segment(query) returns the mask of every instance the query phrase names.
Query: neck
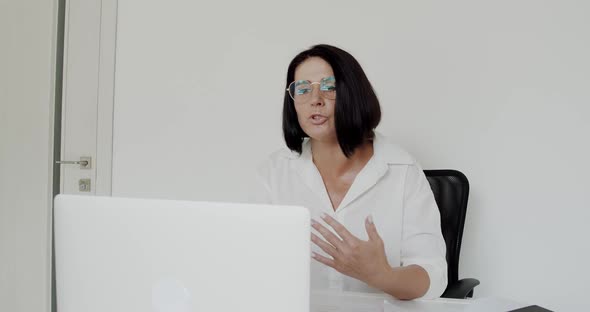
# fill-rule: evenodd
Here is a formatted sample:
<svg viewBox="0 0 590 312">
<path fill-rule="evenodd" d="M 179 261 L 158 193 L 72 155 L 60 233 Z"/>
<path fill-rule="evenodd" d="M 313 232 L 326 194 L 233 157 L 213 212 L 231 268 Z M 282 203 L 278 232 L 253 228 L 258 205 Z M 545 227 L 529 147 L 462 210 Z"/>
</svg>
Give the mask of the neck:
<svg viewBox="0 0 590 312">
<path fill-rule="evenodd" d="M 337 141 L 325 142 L 310 139 L 313 161 L 316 166 L 321 172 L 336 175 L 341 175 L 345 173 L 359 165 L 363 166 L 373 154 L 373 146 L 372 141 L 367 141 L 356 148 L 352 155 L 347 158 L 344 154 L 340 146 Z"/>
</svg>

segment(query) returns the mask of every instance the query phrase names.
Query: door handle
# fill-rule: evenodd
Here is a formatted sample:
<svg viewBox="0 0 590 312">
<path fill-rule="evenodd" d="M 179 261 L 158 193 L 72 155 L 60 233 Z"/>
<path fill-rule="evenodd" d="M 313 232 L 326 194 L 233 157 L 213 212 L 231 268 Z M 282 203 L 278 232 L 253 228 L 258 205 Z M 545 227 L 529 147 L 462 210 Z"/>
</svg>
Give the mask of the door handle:
<svg viewBox="0 0 590 312">
<path fill-rule="evenodd" d="M 78 161 L 70 161 L 64 160 L 56 161 L 56 163 L 61 165 L 64 164 L 68 164 L 79 165 L 80 167 L 80 169 L 91 169 L 91 157 L 83 157 L 85 156 L 79 158 L 81 159 Z"/>
</svg>

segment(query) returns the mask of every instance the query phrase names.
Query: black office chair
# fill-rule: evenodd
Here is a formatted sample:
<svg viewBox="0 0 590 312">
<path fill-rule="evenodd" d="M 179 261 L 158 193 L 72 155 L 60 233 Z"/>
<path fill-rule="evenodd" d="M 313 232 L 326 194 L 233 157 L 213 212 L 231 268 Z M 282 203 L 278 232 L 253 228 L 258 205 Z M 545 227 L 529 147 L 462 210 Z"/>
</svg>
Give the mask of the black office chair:
<svg viewBox="0 0 590 312">
<path fill-rule="evenodd" d="M 455 170 L 423 170 L 429 182 L 441 215 L 441 226 L 447 249 L 446 256 L 448 267 L 448 285 L 441 297 L 462 299 L 473 296 L 473 289 L 480 284 L 479 280 L 471 278 L 467 278 L 458 280 L 458 271 L 460 251 L 469 194 L 469 184 L 468 180 L 464 174 Z"/>
</svg>

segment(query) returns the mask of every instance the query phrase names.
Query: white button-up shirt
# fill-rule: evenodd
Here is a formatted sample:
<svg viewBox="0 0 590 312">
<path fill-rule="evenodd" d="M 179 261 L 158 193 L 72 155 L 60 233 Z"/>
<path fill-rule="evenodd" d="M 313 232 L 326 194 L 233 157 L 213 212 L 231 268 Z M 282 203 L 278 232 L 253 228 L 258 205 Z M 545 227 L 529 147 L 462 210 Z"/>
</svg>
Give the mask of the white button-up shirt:
<svg viewBox="0 0 590 312">
<path fill-rule="evenodd" d="M 440 297 L 447 285 L 447 266 L 445 258 L 446 247 L 441 231 L 439 211 L 428 182 L 422 170 L 413 157 L 400 147 L 388 142 L 377 133 L 373 142 L 374 154 L 358 175 L 335 212 L 333 208 L 321 176 L 312 160 L 311 145 L 308 139 L 303 142 L 301 155 L 286 149 L 273 153 L 267 161 L 259 167 L 260 188 L 257 192 L 255 201 L 262 203 L 304 206 L 310 210 L 312 218 L 321 222 L 320 215 L 325 213 L 333 217 L 346 227 L 353 235 L 364 240 L 368 239 L 364 223 L 366 216 L 372 215 L 376 227 L 384 242 L 386 255 L 390 265 L 394 267 L 415 264 L 425 269 L 430 279 L 430 288 L 422 298 L 431 298 Z M 370 287 L 365 283 L 342 274 L 316 261 L 312 261 L 311 274 L 311 289 L 336 289 L 344 291 L 371 292 L 381 292 Z M 318 247 L 312 244 L 312 251 L 326 255 Z"/>
</svg>

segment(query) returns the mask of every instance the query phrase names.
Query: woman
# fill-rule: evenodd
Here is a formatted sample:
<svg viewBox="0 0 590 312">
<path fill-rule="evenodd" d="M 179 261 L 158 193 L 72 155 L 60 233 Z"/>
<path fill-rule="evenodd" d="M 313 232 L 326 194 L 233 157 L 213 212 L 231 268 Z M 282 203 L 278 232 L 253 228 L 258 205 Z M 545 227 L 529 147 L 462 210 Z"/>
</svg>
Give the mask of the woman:
<svg viewBox="0 0 590 312">
<path fill-rule="evenodd" d="M 420 167 L 408 153 L 399 147 L 386 142 L 384 138 L 374 132 L 380 120 L 380 106 L 372 87 L 360 65 L 349 53 L 330 45 L 316 45 L 296 56 L 289 64 L 283 110 L 283 132 L 288 150 L 282 150 L 272 154 L 269 160 L 259 168 L 262 188 L 260 200 L 271 204 L 298 205 L 310 208 L 312 219 L 312 255 L 311 284 L 313 289 L 332 289 L 366 292 L 382 291 L 400 299 L 429 298 L 439 297 L 447 286 L 447 270 L 445 258 L 445 244 L 441 233 L 439 212 L 428 183 Z"/>
</svg>

